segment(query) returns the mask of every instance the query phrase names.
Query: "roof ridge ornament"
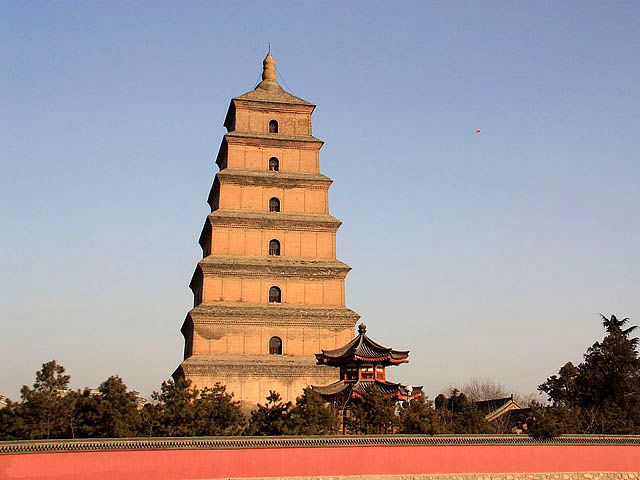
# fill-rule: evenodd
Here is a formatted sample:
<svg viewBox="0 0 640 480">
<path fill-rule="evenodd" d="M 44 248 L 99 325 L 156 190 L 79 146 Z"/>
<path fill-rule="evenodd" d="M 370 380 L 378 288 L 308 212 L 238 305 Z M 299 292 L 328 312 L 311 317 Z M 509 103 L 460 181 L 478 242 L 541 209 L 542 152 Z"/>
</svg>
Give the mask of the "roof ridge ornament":
<svg viewBox="0 0 640 480">
<path fill-rule="evenodd" d="M 359 327 L 358 325 L 358 330 L 359 334 L 365 334 L 366 332 L 366 328 L 367 328 L 365 323 L 360 323 Z"/>
</svg>

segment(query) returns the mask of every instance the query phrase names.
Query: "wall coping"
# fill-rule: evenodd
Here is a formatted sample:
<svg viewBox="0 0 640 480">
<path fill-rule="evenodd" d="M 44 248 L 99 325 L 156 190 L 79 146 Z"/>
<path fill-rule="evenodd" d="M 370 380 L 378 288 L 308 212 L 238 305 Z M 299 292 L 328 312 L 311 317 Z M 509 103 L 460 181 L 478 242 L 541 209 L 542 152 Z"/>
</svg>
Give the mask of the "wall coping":
<svg viewBox="0 0 640 480">
<path fill-rule="evenodd" d="M 233 449 L 296 448 L 386 446 L 437 446 L 530 445 L 609 445 L 640 446 L 640 435 L 565 435 L 552 439 L 535 439 L 525 435 L 369 435 L 365 436 L 301 436 L 279 437 L 149 437 L 106 439 L 73 439 L 4 441 L 0 442 L 0 454 L 46 453 L 65 452 L 162 450 Z"/>
</svg>

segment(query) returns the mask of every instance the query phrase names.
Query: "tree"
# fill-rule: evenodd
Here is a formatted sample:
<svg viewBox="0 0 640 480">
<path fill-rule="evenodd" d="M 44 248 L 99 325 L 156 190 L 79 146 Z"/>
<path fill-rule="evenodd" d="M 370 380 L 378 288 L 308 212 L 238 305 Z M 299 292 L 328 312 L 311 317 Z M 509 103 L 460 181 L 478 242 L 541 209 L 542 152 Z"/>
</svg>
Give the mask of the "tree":
<svg viewBox="0 0 640 480">
<path fill-rule="evenodd" d="M 451 391 L 449 398 L 442 394 L 438 395 L 435 400 L 435 407 L 439 415 L 440 420 L 444 426 L 446 433 L 469 434 L 494 433 L 494 429 L 486 420 L 484 416 L 464 394 L 455 389 Z"/>
<path fill-rule="evenodd" d="M 473 378 L 458 389 L 465 394 L 466 398 L 472 402 L 495 399 L 509 396 L 510 395 L 503 384 L 494 381 L 487 378 Z"/>
<path fill-rule="evenodd" d="M 431 435 L 443 433 L 444 429 L 440 421 L 438 414 L 433 406 L 433 402 L 429 400 L 422 394 L 420 397 L 403 403 L 400 408 L 399 417 L 400 432 L 410 434 L 427 434 Z"/>
<path fill-rule="evenodd" d="M 24 433 L 26 430 L 22 417 L 18 414 L 18 408 L 19 404 L 8 400 L 6 406 L 0 409 L 0 440 L 11 440 L 24 438 Z"/>
<path fill-rule="evenodd" d="M 22 431 L 19 435 L 23 438 L 33 439 L 42 438 L 64 438 L 71 435 L 70 420 L 73 415 L 73 403 L 75 399 L 73 395 L 67 395 L 70 376 L 64 374 L 65 369 L 54 360 L 43 364 L 41 369 L 36 374 L 36 379 L 32 388 L 26 385 L 21 388 L 21 403 L 16 406 L 15 414 L 21 418 Z"/>
<path fill-rule="evenodd" d="M 290 419 L 291 402 L 283 403 L 280 396 L 277 392 L 271 391 L 266 399 L 267 403 L 264 405 L 258 404 L 257 409 L 252 411 L 246 432 L 249 435 L 270 436 L 287 434 L 291 430 Z"/>
<path fill-rule="evenodd" d="M 122 437 L 135 436 L 140 429 L 141 419 L 137 407 L 137 391 L 127 391 L 127 387 L 119 376 L 111 376 L 98 387 L 98 394 L 94 394 L 88 389 L 77 395 L 75 406 L 75 424 L 74 428 L 79 436 L 86 437 Z"/>
<path fill-rule="evenodd" d="M 563 433 L 577 433 L 581 432 L 582 426 L 580 420 L 581 411 L 576 407 L 570 407 L 566 405 L 558 405 L 552 408 L 546 407 L 539 404 L 532 408 L 526 419 L 526 430 L 528 434 L 535 438 L 551 438 L 556 437 Z"/>
<path fill-rule="evenodd" d="M 157 401 L 157 405 L 147 408 L 144 415 L 145 434 L 164 436 L 195 436 L 197 431 L 196 422 L 197 409 L 193 401 L 199 396 L 199 391 L 191 386 L 191 381 L 180 377 L 177 381 L 169 380 L 162 383 L 160 392 L 154 391 L 151 397 Z"/>
<path fill-rule="evenodd" d="M 578 374 L 578 370 L 570 361 L 559 369 L 558 375 L 553 375 L 547 379 L 548 380 L 537 388 L 542 392 L 546 393 L 554 405 L 559 406 L 564 406 L 569 405 L 576 399 L 576 378 Z"/>
<path fill-rule="evenodd" d="M 310 388 L 305 388 L 302 395 L 296 399 L 296 404 L 290 411 L 288 434 L 301 435 L 328 435 L 334 433 L 337 427 L 337 412 L 323 400 L 321 396 Z"/>
<path fill-rule="evenodd" d="M 614 315 L 609 318 L 601 315 L 606 334 L 602 342 L 596 342 L 584 353 L 584 361 L 576 367 L 569 363 L 562 367 L 557 375 L 550 376 L 538 389 L 548 395 L 552 403 L 552 408 L 564 406 L 579 412 L 583 433 L 600 433 L 621 434 L 640 433 L 640 359 L 637 352 L 638 338 L 631 338 L 630 334 L 636 330 L 636 326 L 627 327 L 629 318 L 619 319 Z"/>
<path fill-rule="evenodd" d="M 364 392 L 360 398 L 354 399 L 351 403 L 351 415 L 349 419 L 351 429 L 363 434 L 376 434 L 393 433 L 396 423 L 396 418 L 395 411 L 396 401 L 384 395 L 378 388 L 370 388 Z"/>
<path fill-rule="evenodd" d="M 149 402 L 144 405 L 140 411 L 141 425 L 139 431 L 140 435 L 149 437 L 156 436 L 161 436 L 164 429 L 162 422 L 163 420 L 163 405 Z"/>
<path fill-rule="evenodd" d="M 502 383 L 486 378 L 473 378 L 459 387 L 450 387 L 444 390 L 449 392 L 455 389 L 464 393 L 468 400 L 475 402 L 500 398 L 512 397 L 517 403 L 523 407 L 537 401 L 537 396 L 535 393 L 521 394 L 512 390 L 508 390 Z"/>
<path fill-rule="evenodd" d="M 216 383 L 212 388 L 205 388 L 200 395 L 194 402 L 195 412 L 195 421 L 194 423 L 195 435 L 202 436 L 225 435 L 236 435 L 240 434 L 245 426 L 245 419 L 241 411 L 239 402 L 233 400 L 233 395 L 226 392 L 226 387 L 220 383 Z"/>
</svg>

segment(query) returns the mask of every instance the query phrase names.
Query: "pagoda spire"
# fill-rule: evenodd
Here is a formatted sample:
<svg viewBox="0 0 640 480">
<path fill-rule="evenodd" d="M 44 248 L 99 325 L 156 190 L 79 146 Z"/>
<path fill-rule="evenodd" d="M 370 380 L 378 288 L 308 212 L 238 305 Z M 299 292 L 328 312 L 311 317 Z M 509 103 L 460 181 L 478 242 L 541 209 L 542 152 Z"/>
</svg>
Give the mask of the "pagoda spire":
<svg viewBox="0 0 640 480">
<path fill-rule="evenodd" d="M 270 52 L 269 52 L 263 61 L 262 81 L 255 87 L 267 90 L 272 90 L 280 87 L 276 80 L 275 62 Z"/>
</svg>

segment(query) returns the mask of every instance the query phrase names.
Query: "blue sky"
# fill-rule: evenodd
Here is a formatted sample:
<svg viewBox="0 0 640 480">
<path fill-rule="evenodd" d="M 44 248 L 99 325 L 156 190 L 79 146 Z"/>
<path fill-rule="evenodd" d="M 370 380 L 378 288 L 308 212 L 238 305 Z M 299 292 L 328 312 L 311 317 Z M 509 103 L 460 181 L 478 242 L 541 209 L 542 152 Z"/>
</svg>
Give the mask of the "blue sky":
<svg viewBox="0 0 640 480">
<path fill-rule="evenodd" d="M 344 222 L 338 237 L 338 257 L 354 268 L 347 280 L 347 305 L 361 314 L 372 337 L 388 345 L 411 350 L 410 364 L 392 370 L 390 378 L 423 385 L 431 397 L 446 386 L 482 376 L 505 384 L 509 390 L 528 393 L 567 361 L 579 361 L 586 348 L 602 336 L 598 313 L 623 315 L 640 324 L 640 161 L 637 135 L 640 128 L 640 3 L 629 2 L 14 2 L 0 3 L 0 187 L 0 319 L 0 393 L 15 398 L 43 362 L 55 357 L 71 373 L 73 387 L 95 386 L 114 373 L 147 396 L 181 361 L 183 343 L 179 328 L 193 300 L 187 286 L 200 252 L 196 242 L 208 209 L 206 203 L 229 99 L 254 88 L 269 41 L 280 74 L 290 92 L 318 105 L 313 117 L 314 134 L 326 142 L 321 154 L 321 171 L 335 180 L 330 192 L 331 213 Z"/>
</svg>

